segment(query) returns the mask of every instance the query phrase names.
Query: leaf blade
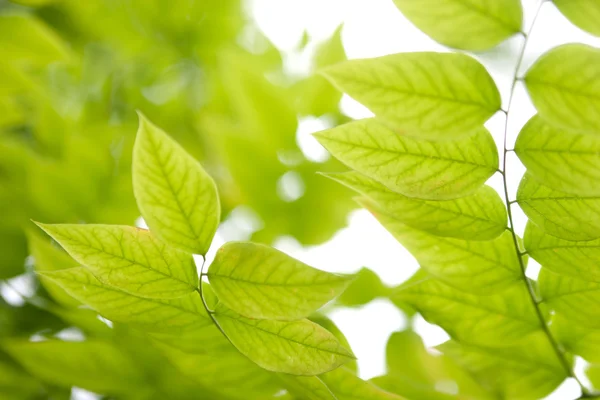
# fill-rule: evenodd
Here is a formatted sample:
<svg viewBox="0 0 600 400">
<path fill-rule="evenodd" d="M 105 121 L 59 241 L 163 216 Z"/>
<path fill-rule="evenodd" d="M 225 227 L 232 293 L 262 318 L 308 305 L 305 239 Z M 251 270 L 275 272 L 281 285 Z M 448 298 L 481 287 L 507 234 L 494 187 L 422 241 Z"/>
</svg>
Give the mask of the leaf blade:
<svg viewBox="0 0 600 400">
<path fill-rule="evenodd" d="M 569 21 L 581 29 L 595 36 L 600 36 L 600 27 L 597 22 L 600 20 L 600 5 L 597 1 L 591 0 L 554 0 L 554 4 Z"/>
</svg>

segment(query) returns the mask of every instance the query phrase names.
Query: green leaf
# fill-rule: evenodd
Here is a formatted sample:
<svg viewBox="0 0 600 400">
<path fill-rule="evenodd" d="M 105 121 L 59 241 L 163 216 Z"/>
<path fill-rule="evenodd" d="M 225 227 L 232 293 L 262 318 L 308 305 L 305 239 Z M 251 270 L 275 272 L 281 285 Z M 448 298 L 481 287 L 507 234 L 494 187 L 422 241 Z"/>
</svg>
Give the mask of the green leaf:
<svg viewBox="0 0 600 400">
<path fill-rule="evenodd" d="M 384 284 L 376 273 L 366 267 L 362 267 L 355 275 L 356 277 L 343 293 L 337 298 L 337 304 L 349 307 L 361 306 L 366 304 L 379 297 L 387 297 L 391 290 Z"/>
<path fill-rule="evenodd" d="M 600 238 L 600 196 L 579 196 L 555 190 L 541 184 L 530 176 L 525 175 L 522 180 L 517 193 L 517 200 L 519 205 L 528 217 L 545 232 L 556 237 L 573 241 L 584 241 Z"/>
<path fill-rule="evenodd" d="M 520 32 L 522 28 L 523 12 L 520 0 L 496 0 L 492 1 L 480 0 L 394 0 L 394 2 L 404 15 L 421 30 L 435 40 L 447 46 L 465 50 L 477 51 L 490 49 L 511 36 Z"/>
<path fill-rule="evenodd" d="M 311 315 L 308 319 L 313 322 L 319 325 L 331 333 L 339 342 L 342 346 L 350 350 L 352 349 L 347 339 L 344 334 L 334 322 L 324 314 L 316 313 Z M 344 364 L 344 368 L 348 369 L 357 374 L 358 368 L 357 362 L 355 359 Z"/>
<path fill-rule="evenodd" d="M 351 60 L 323 69 L 325 76 L 336 86 L 367 107 L 376 115 L 407 135 L 413 135 L 425 138 L 446 139 L 463 135 L 477 129 L 495 113 L 500 110 L 501 102 L 498 90 L 492 78 L 483 66 L 473 58 L 465 54 L 451 53 L 420 52 L 396 54 L 370 59 Z"/>
<path fill-rule="evenodd" d="M 308 376 L 317 375 L 334 369 L 345 363 L 354 359 L 353 354 L 342 346 L 332 334 L 318 325 L 308 320 L 284 321 L 262 320 L 244 318 L 219 304 L 215 311 L 214 317 L 218 324 L 232 343 L 239 351 L 264 369 L 296 375 L 304 375 Z"/>
<path fill-rule="evenodd" d="M 531 98 L 541 117 L 554 125 L 559 127 L 592 133 L 600 134 L 600 81 L 597 77 L 597 66 L 600 61 L 600 50 L 587 45 L 579 44 L 567 44 L 555 48 L 541 56 L 526 74 L 524 80 Z"/>
<path fill-rule="evenodd" d="M 435 235 L 474 240 L 488 240 L 493 239 L 505 231 L 507 224 L 507 215 L 504 204 L 495 190 L 488 186 L 484 186 L 476 190 L 471 196 L 445 201 L 435 201 L 415 199 L 396 193 L 374 180 L 357 172 L 352 171 L 347 173 L 323 174 L 363 194 L 377 203 L 383 210 L 409 226 Z"/>
<path fill-rule="evenodd" d="M 582 29 L 595 36 L 600 36 L 600 24 L 597 23 L 600 21 L 600 3 L 596 0 L 554 0 L 553 3 L 570 22 Z"/>
<path fill-rule="evenodd" d="M 576 324 L 590 328 L 600 329 L 600 310 L 597 305 L 600 301 L 600 283 L 596 282 L 592 282 L 557 274 L 543 267 L 539 276 L 539 289 L 543 300 L 549 306 L 554 309 L 555 313 L 560 315 Z"/>
<path fill-rule="evenodd" d="M 135 197 L 143 217 L 153 233 L 172 246 L 193 253 L 205 255 L 210 245 L 220 220 L 220 207 L 215 183 L 198 162 L 163 131 L 140 114 L 140 123 L 134 147 L 133 158 L 133 184 Z"/>
<path fill-rule="evenodd" d="M 387 230 L 415 257 L 424 270 L 448 284 L 467 292 L 479 294 L 486 294 L 495 293 L 521 279 L 520 266 L 513 243 L 511 233 L 507 231 L 499 237 L 491 241 L 469 241 L 458 239 L 438 237 L 409 227 L 388 214 L 367 203 L 359 201 L 371 212 L 382 225 Z"/>
<path fill-rule="evenodd" d="M 57 241 L 74 259 L 88 268 L 100 281 L 130 293 L 144 297 L 159 298 L 174 298 L 196 291 L 198 279 L 193 259 L 191 255 L 169 247 L 154 237 L 151 232 L 143 229 L 125 226 L 84 224 L 69 224 L 57 225 L 37 224 Z"/>
<path fill-rule="evenodd" d="M 524 240 L 525 247 L 529 255 L 546 268 L 556 273 L 566 275 L 585 280 L 596 282 L 600 282 L 600 239 L 589 241 L 568 241 L 545 233 L 538 227 L 534 223 L 528 223 L 525 231 Z"/>
<path fill-rule="evenodd" d="M 351 168 L 378 181 L 392 190 L 409 197 L 432 200 L 446 200 L 465 196 L 477 190 L 495 173 L 498 167 L 498 152 L 492 136 L 485 128 L 480 128 L 469 134 L 456 140 L 435 142 L 407 137 L 393 131 L 375 119 L 363 119 L 320 132 L 314 135 L 335 157 Z"/>
<path fill-rule="evenodd" d="M 145 390 L 147 383 L 139 368 L 125 355 L 117 348 L 108 343 L 89 339 L 83 342 L 64 342 L 60 341 L 30 342 L 15 339 L 3 343 L 2 348 L 6 351 L 28 370 L 31 374 L 40 378 L 49 383 L 68 387 L 75 386 L 99 393 L 125 393 Z"/>
<path fill-rule="evenodd" d="M 440 350 L 468 370 L 483 384 L 493 389 L 497 394 L 497 398 L 504 399 L 535 400 L 543 398 L 549 394 L 567 377 L 564 370 L 547 338 L 544 333 L 540 332 L 529 336 L 519 345 L 495 348 L 462 345 L 455 341 L 449 341 L 437 347 Z"/>
<path fill-rule="evenodd" d="M 426 276 L 421 279 L 415 280 L 401 286 L 394 296 L 408 303 L 420 312 L 427 321 L 438 325 L 448 332 L 450 336 L 463 343 L 484 346 L 503 346 L 517 342 L 527 335 L 540 329 L 540 323 L 529 298 L 529 294 L 523 282 L 518 282 L 497 294 L 490 294 L 486 296 L 477 296 L 453 288 L 431 277 Z"/>
<path fill-rule="evenodd" d="M 112 321 L 128 324 L 149 332 L 181 334 L 201 330 L 213 324 L 206 313 L 199 296 L 195 293 L 175 299 L 155 299 L 136 296 L 104 284 L 97 280 L 91 272 L 82 267 L 76 267 L 59 271 L 45 272 L 42 275 L 53 281 L 78 300 L 94 309 L 104 317 Z"/>
<path fill-rule="evenodd" d="M 304 318 L 342 292 L 351 281 L 350 277 L 336 275 L 315 269 L 269 246 L 248 242 L 229 242 L 220 248 L 208 271 L 208 276 L 212 286 L 220 301 L 232 310 L 248 318 L 290 320 Z"/>
<path fill-rule="evenodd" d="M 575 133 L 553 127 L 543 120 L 540 116 L 536 115 L 522 128 L 515 145 L 515 151 L 531 175 L 547 186 L 560 191 L 582 195 L 600 195 L 600 189 L 597 184 L 600 177 L 600 138 L 590 135 Z"/>
<path fill-rule="evenodd" d="M 284 374 L 278 374 L 278 378 L 282 381 L 286 389 L 292 394 L 298 398 L 304 400 L 337 400 L 337 398 L 319 377 L 315 376 L 299 376 Z"/>
<path fill-rule="evenodd" d="M 594 363 L 600 363 L 600 330 L 577 324 L 560 313 L 553 316 L 551 327 L 552 333 L 556 339 L 569 353 L 581 356 L 587 361 Z"/>
<path fill-rule="evenodd" d="M 341 367 L 320 376 L 322 380 L 337 397 L 340 400 L 404 400 L 403 398 L 395 394 L 390 393 L 369 382 L 362 380 L 345 367 Z"/>
<path fill-rule="evenodd" d="M 387 375 L 375 379 L 375 383 L 380 385 L 385 389 L 390 390 L 412 400 L 448 400 L 457 398 L 474 400 L 479 399 L 492 399 L 491 394 L 477 383 L 469 373 L 460 367 L 445 355 L 434 355 L 425 347 L 420 336 L 409 330 L 393 333 L 388 342 L 386 349 Z M 453 382 L 457 385 L 457 391 L 448 392 L 443 390 L 442 384 Z"/>
</svg>

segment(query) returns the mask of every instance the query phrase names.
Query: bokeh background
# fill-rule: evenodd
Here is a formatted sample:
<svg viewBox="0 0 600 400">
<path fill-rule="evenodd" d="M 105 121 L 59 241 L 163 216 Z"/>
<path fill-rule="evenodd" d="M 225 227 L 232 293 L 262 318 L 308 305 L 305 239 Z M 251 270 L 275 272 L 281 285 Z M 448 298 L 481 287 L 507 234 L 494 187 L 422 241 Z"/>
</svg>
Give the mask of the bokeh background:
<svg viewBox="0 0 600 400">
<path fill-rule="evenodd" d="M 312 138 L 311 133 L 354 119 L 371 116 L 370 112 L 347 96 L 343 96 L 314 71 L 347 58 L 362 58 L 409 51 L 447 51 L 409 23 L 389 0 L 15 0 L 0 0 L 0 280 L 0 336 L 78 334 L 53 315 L 33 307 L 28 300 L 48 296 L 31 271 L 35 263 L 27 244 L 36 237 L 29 219 L 51 222 L 121 223 L 144 226 L 134 201 L 131 184 L 131 152 L 137 126 L 136 110 L 140 110 L 196 156 L 218 183 L 224 218 L 208 260 L 221 244 L 230 240 L 252 240 L 268 243 L 316 267 L 333 272 L 356 272 L 365 267 L 374 272 L 373 285 L 396 286 L 418 269 L 416 261 L 365 211 L 357 209 L 350 191 L 316 173 L 346 170 Z M 384 347 L 391 332 L 411 326 L 430 347 L 447 340 L 447 333 L 416 316 L 408 317 L 399 306 L 381 298 L 354 307 L 332 308 L 328 313 L 346 335 L 359 360 L 360 376 L 366 379 L 385 373 Z M 549 3 L 543 8 L 527 49 L 525 68 L 551 46 L 576 41 L 600 46 L 600 42 L 574 27 Z M 506 100 L 521 37 L 515 37 L 491 51 L 475 55 L 490 70 Z M 518 87 L 509 143 L 534 111 L 523 88 Z M 578 395 L 576 387 L 569 380 L 548 398 L 563 399 Z M 510 158 L 513 195 L 523 170 L 516 157 Z M 497 114 L 487 125 L 497 140 L 501 141 L 503 117 Z M 536 0 L 524 0 L 526 21 L 530 19 Z M 77 389 L 72 398 L 95 398 L 93 394 Z M 526 219 L 517 211 L 516 226 L 521 233 Z M 532 259 L 527 273 L 534 278 L 539 268 Z M 488 184 L 500 190 L 502 181 L 495 175 Z M 578 370 L 585 368 L 579 359 Z"/>
</svg>

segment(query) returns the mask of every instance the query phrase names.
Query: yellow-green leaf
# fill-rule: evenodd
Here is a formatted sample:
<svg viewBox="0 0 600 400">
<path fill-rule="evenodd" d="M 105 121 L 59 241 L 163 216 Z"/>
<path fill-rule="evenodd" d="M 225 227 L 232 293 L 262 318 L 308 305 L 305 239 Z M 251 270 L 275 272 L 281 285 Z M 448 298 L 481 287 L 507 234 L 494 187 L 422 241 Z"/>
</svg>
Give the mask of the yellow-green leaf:
<svg viewBox="0 0 600 400">
<path fill-rule="evenodd" d="M 555 190 L 543 185 L 530 176 L 525 175 L 522 180 L 517 193 L 517 200 L 519 205 L 528 217 L 545 232 L 563 239 L 574 241 L 584 241 L 600 238 L 600 196 L 579 196 Z"/>
<path fill-rule="evenodd" d="M 526 74 L 524 80 L 531 98 L 541 117 L 556 126 L 600 135 L 600 81 L 597 77 L 597 66 L 600 62 L 600 50 L 584 44 L 567 44 L 555 48 L 542 55 Z"/>
<path fill-rule="evenodd" d="M 133 158 L 133 184 L 135 197 L 143 217 L 153 233 L 170 245 L 197 254 L 206 255 L 220 220 L 220 206 L 216 186 L 213 180 L 204 170 L 197 160 L 190 155 L 176 142 L 163 131 L 140 114 L 140 124 L 134 147 Z"/>
<path fill-rule="evenodd" d="M 500 110 L 501 102 L 498 90 L 492 78 L 483 66 L 473 58 L 465 54 L 451 53 L 420 52 L 396 54 L 370 59 L 350 60 L 324 69 L 324 74 L 333 84 L 370 109 L 374 114 L 394 127 L 400 129 L 402 134 L 438 139 L 446 139 L 463 135 L 477 129 L 495 113 Z"/>
<path fill-rule="evenodd" d="M 507 224 L 506 210 L 504 204 L 495 190 L 488 186 L 482 187 L 469 196 L 447 201 L 434 201 L 411 198 L 392 191 L 378 182 L 357 172 L 352 171 L 345 173 L 323 174 L 363 194 L 375 202 L 387 213 L 409 226 L 435 235 L 474 240 L 488 240 L 493 239 L 505 231 Z"/>
<path fill-rule="evenodd" d="M 421 30 L 435 40 L 450 47 L 472 51 L 485 50 L 493 47 L 521 30 L 523 17 L 523 12 L 520 0 L 394 0 L 394 2 L 404 15 Z"/>
<path fill-rule="evenodd" d="M 600 9 L 600 3 L 596 0 L 554 0 L 554 4 L 569 21 L 580 28 L 596 36 L 600 36 Z"/>
<path fill-rule="evenodd" d="M 585 280 L 596 282 L 600 282 L 600 239 L 589 241 L 568 241 L 545 233 L 538 227 L 531 222 L 527 224 L 524 237 L 524 244 L 528 254 L 546 268 L 556 273 L 566 275 Z"/>
<path fill-rule="evenodd" d="M 361 379 L 348 369 L 343 366 L 320 376 L 323 381 L 337 397 L 340 400 L 404 400 L 404 398 L 395 394 L 386 391 L 378 387 L 371 382 L 367 382 Z"/>
<path fill-rule="evenodd" d="M 220 304 L 215 311 L 214 317 L 221 328 L 232 343 L 239 351 L 264 369 L 296 375 L 312 376 L 326 372 L 336 368 L 345 363 L 354 359 L 353 354 L 342 346 L 332 334 L 320 326 L 306 319 L 291 321 L 262 320 L 245 318 L 224 307 Z"/>
<path fill-rule="evenodd" d="M 515 151 L 532 176 L 547 186 L 560 191 L 582 195 L 600 195 L 600 185 L 597 184 L 600 179 L 600 137 L 572 132 L 554 127 L 543 120 L 540 116 L 536 115 L 522 128 L 515 145 Z"/>
<path fill-rule="evenodd" d="M 465 196 L 475 191 L 484 184 L 487 179 L 495 173 L 498 167 L 498 153 L 493 138 L 485 128 L 480 128 L 470 134 L 455 140 L 441 141 L 436 142 L 408 137 L 390 129 L 375 119 L 364 119 L 314 134 L 320 143 L 337 158 L 351 168 L 378 181 L 392 190 L 408 197 L 432 200 L 447 200 Z"/>
<path fill-rule="evenodd" d="M 94 309 L 104 317 L 112 321 L 128 324 L 148 332 L 181 334 L 198 331 L 213 324 L 206 313 L 198 294 L 194 293 L 175 299 L 154 299 L 135 296 L 104 284 L 97 280 L 91 272 L 82 267 L 76 267 L 59 271 L 45 272 L 41 274 L 53 281 L 78 300 Z"/>
<path fill-rule="evenodd" d="M 151 232 L 143 229 L 125 226 L 84 224 L 67 224 L 57 225 L 37 224 L 59 243 L 77 261 L 88 268 L 99 280 L 127 292 L 144 297 L 159 298 L 174 298 L 196 291 L 198 279 L 192 255 L 169 247 L 154 237 Z"/>
<path fill-rule="evenodd" d="M 337 398 L 319 377 L 315 376 L 301 376 L 285 374 L 278 374 L 278 377 L 282 382 L 287 390 L 296 397 L 303 400 L 337 400 Z"/>
<path fill-rule="evenodd" d="M 208 271 L 208 276 L 212 286 L 220 301 L 232 310 L 248 318 L 288 320 L 294 320 L 306 317 L 342 292 L 351 281 L 350 277 L 333 274 L 315 269 L 269 246 L 248 242 L 229 242 L 220 248 Z"/>
</svg>

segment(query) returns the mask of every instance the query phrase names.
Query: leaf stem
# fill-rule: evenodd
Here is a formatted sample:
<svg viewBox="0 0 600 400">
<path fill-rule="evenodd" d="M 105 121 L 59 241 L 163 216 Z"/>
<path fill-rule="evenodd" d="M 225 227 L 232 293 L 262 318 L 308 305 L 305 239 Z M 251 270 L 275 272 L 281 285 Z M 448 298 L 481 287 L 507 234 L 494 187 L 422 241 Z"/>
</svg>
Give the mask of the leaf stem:
<svg viewBox="0 0 600 400">
<path fill-rule="evenodd" d="M 507 180 L 507 155 L 509 151 L 507 144 L 509 117 L 515 95 L 515 90 L 518 82 L 522 80 L 519 76 L 519 72 L 522 67 L 525 53 L 530 36 L 542 8 L 548 0 L 540 0 L 540 1 L 528 31 L 523 34 L 523 44 L 517 59 L 510 90 L 508 102 L 506 110 L 501 110 L 505 115 L 505 121 L 503 143 L 503 164 L 501 170 L 508 217 L 510 227 L 508 227 L 512 235 L 513 242 L 519 262 L 521 275 L 523 281 L 526 285 L 531 303 L 534 308 L 542 329 L 557 357 L 568 377 L 575 379 L 581 389 L 583 399 L 590 396 L 588 390 L 578 378 L 569 364 L 564 352 L 550 331 L 539 305 L 533 285 L 526 275 L 526 270 L 524 257 L 528 252 L 520 250 L 517 235 L 515 232 L 511 206 L 517 201 L 510 199 Z"/>
</svg>

